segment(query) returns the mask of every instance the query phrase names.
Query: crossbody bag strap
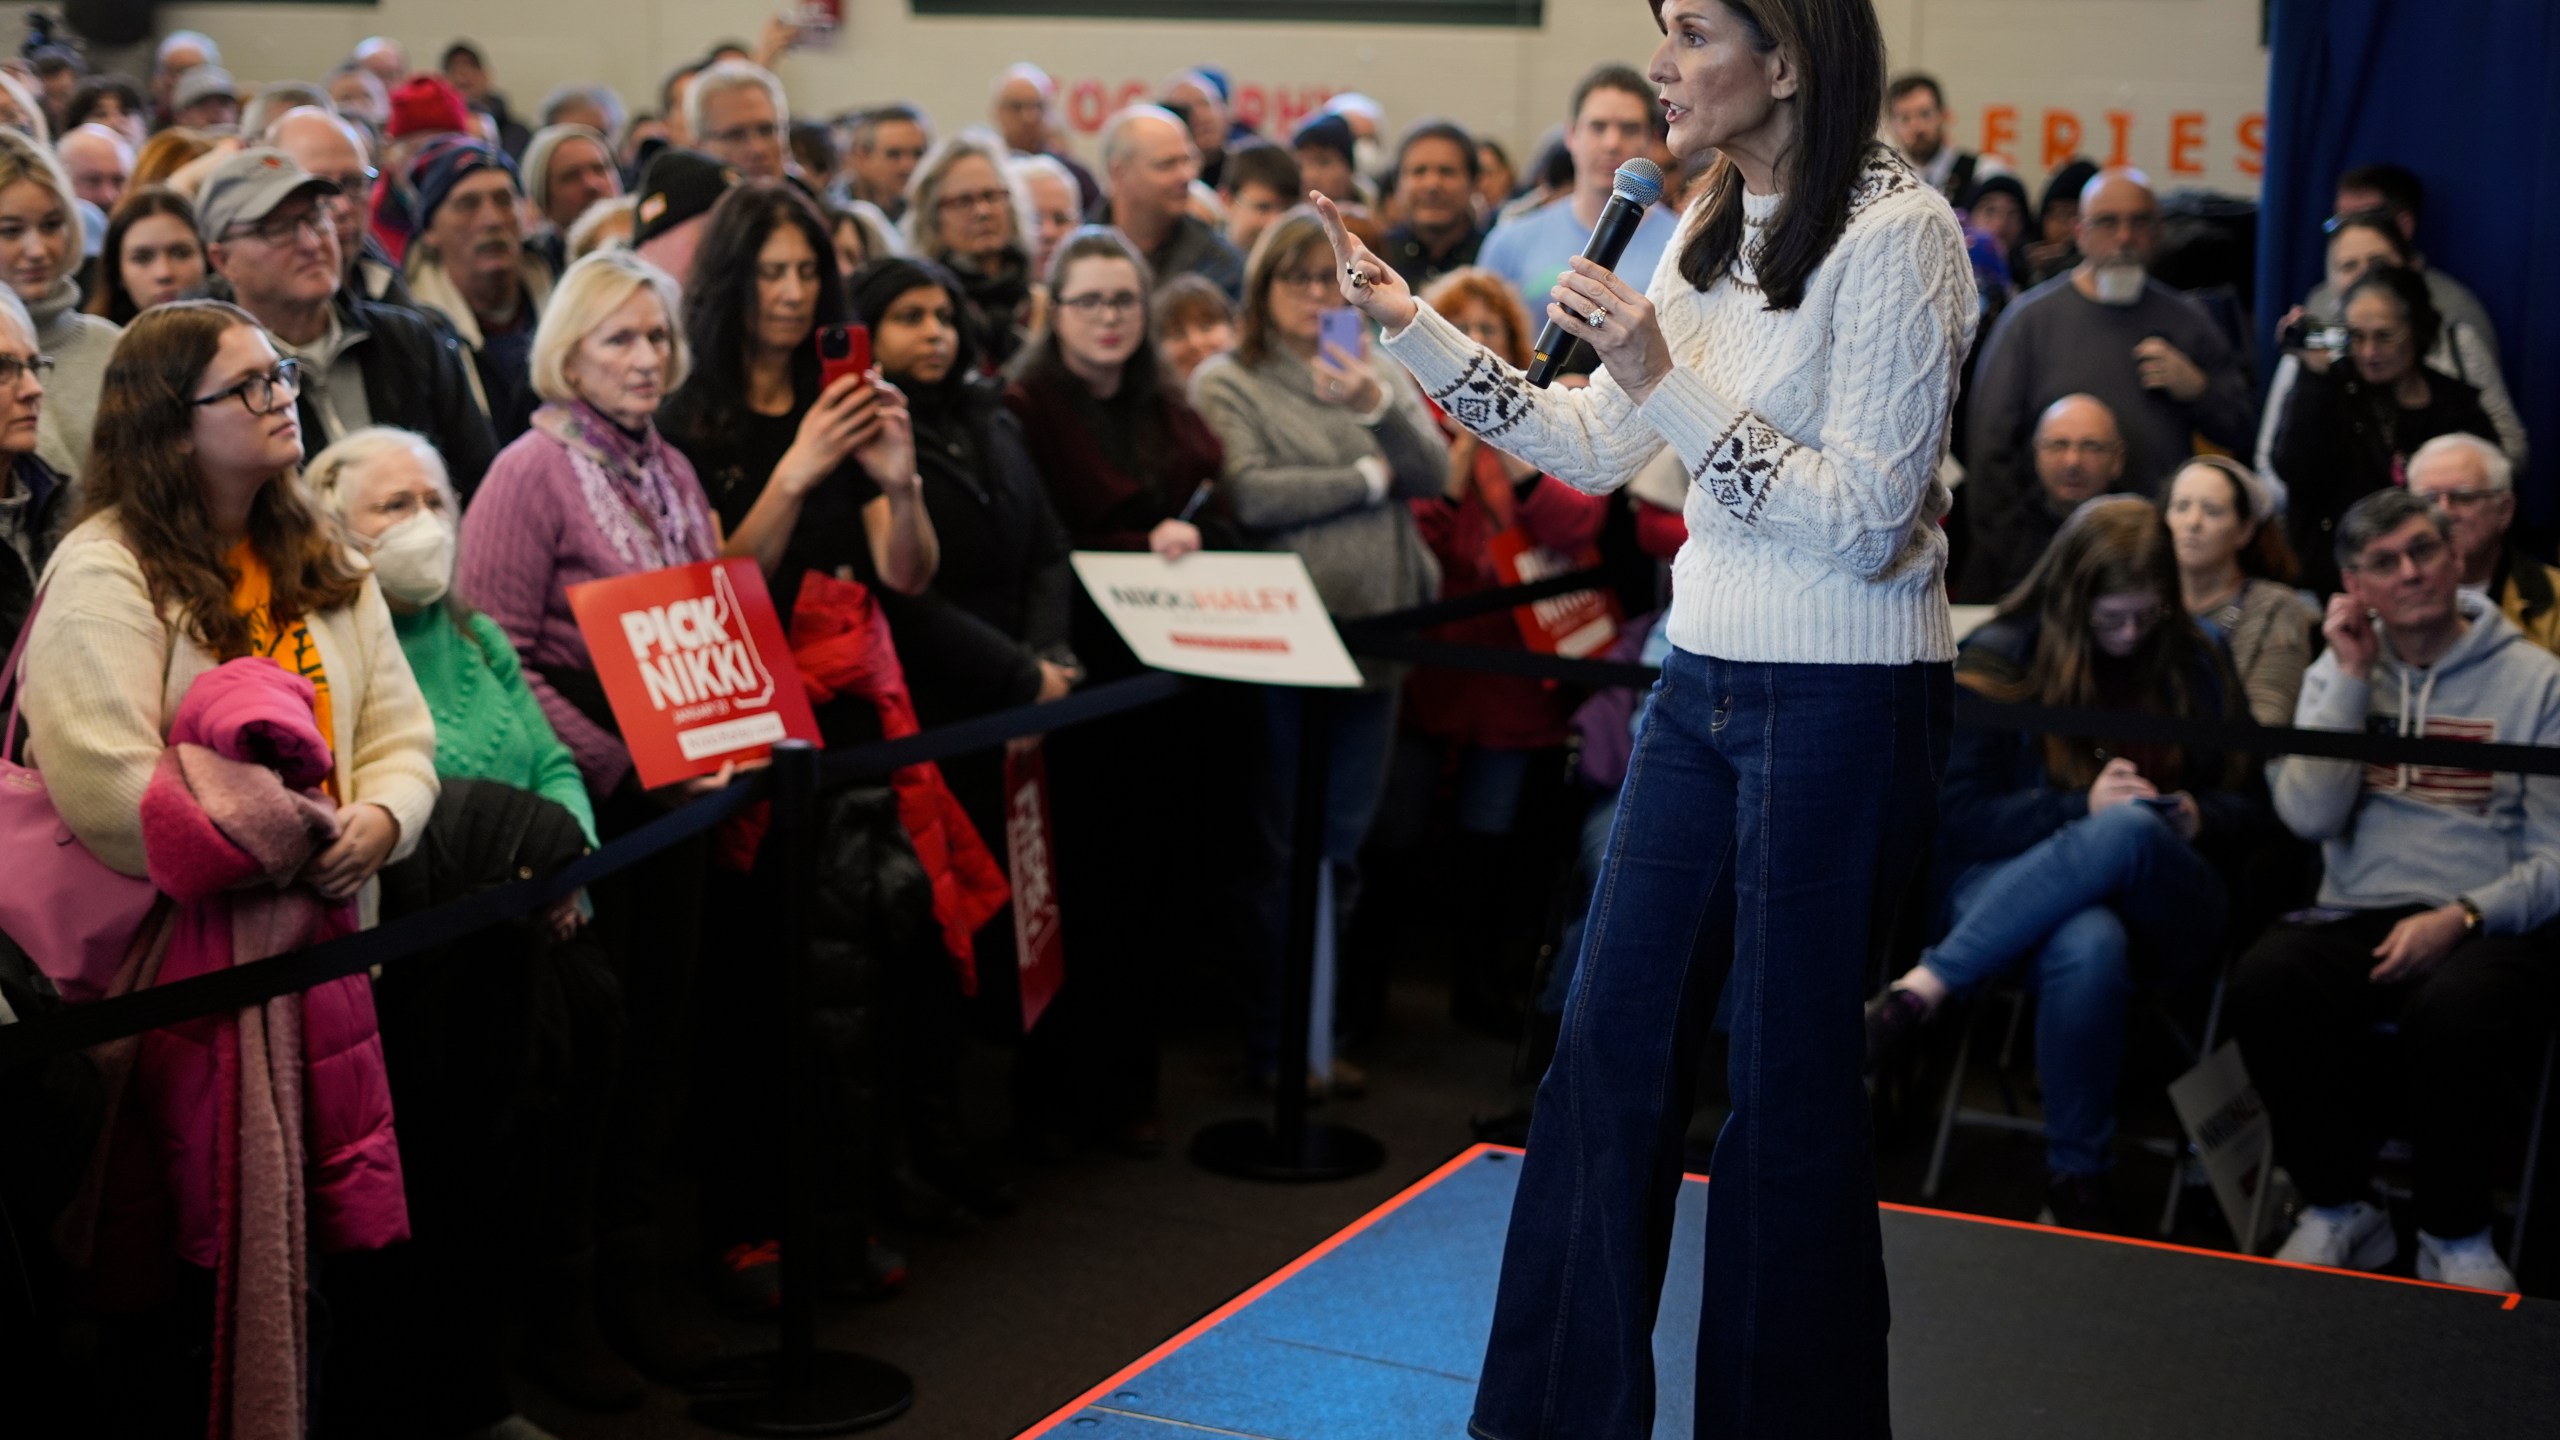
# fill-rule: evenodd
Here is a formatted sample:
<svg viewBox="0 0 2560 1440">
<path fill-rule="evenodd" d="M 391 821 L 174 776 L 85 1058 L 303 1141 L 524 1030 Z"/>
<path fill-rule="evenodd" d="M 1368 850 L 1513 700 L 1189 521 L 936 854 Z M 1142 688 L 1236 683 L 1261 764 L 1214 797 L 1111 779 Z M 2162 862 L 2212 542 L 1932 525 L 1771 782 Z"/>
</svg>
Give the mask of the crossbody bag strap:
<svg viewBox="0 0 2560 1440">
<path fill-rule="evenodd" d="M 0 672 L 0 687 L 7 688 L 9 699 L 5 727 L 0 727 L 0 762 L 16 763 L 19 729 L 19 704 L 23 689 L 22 661 L 48 586 L 39 584 L 7 660 L 5 672 Z"/>
</svg>

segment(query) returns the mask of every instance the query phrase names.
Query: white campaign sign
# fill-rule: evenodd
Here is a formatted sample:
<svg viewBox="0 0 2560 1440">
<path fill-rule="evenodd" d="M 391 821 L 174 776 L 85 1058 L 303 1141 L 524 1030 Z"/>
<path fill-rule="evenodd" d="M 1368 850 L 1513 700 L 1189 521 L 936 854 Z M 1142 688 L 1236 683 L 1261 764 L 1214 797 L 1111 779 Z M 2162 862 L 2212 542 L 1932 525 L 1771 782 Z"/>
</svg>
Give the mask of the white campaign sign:
<svg viewBox="0 0 2560 1440">
<path fill-rule="evenodd" d="M 1076 552 L 1071 561 L 1094 601 L 1141 662 L 1162 670 L 1238 681 L 1299 686 L 1349 688 L 1360 684 L 1360 673 L 1343 646 L 1300 558 L 1290 553 L 1198 552 L 1169 563 L 1150 553 Z"/>
<path fill-rule="evenodd" d="M 2227 1042 L 2168 1086 L 2173 1107 L 2187 1130 L 2244 1254 L 2253 1254 L 2266 1209 L 2262 1193 L 2269 1180 L 2273 1157 L 2271 1120 L 2247 1072 L 2237 1042 Z"/>
</svg>

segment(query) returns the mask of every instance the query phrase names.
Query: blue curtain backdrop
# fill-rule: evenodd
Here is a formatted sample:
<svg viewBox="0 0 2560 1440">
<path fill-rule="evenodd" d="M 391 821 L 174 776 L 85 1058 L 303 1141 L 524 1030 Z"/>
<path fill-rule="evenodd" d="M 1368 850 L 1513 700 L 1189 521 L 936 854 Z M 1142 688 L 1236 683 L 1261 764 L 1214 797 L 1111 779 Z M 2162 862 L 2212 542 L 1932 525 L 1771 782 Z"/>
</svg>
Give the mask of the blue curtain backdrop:
<svg viewBox="0 0 2560 1440">
<path fill-rule="evenodd" d="M 2505 375 L 2531 439 L 2531 469 L 2520 481 L 2523 523 L 2546 542 L 2560 530 L 2560 267 L 2560 4 L 2552 0 L 2274 0 L 2258 290 L 2260 335 L 2271 336 L 2276 319 L 2319 282 L 2324 261 L 2321 223 L 2332 210 L 2335 177 L 2355 164 L 2394 161 L 2420 174 L 2428 191 L 2419 243 L 2430 263 L 2464 282 L 2483 300 L 2497 327 Z"/>
</svg>

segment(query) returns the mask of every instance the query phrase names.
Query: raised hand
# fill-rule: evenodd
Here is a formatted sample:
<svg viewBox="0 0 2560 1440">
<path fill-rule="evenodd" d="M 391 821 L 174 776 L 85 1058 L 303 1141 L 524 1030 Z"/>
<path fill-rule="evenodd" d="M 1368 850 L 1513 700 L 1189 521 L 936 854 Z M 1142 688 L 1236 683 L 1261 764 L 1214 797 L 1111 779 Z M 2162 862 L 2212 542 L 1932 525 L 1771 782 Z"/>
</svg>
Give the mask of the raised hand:
<svg viewBox="0 0 2560 1440">
<path fill-rule="evenodd" d="M 1340 287 L 1343 300 L 1388 331 L 1398 331 L 1411 322 L 1420 307 L 1406 282 L 1390 266 L 1349 233 L 1333 200 L 1311 189 L 1307 195 L 1321 221 L 1341 272 Z"/>
</svg>

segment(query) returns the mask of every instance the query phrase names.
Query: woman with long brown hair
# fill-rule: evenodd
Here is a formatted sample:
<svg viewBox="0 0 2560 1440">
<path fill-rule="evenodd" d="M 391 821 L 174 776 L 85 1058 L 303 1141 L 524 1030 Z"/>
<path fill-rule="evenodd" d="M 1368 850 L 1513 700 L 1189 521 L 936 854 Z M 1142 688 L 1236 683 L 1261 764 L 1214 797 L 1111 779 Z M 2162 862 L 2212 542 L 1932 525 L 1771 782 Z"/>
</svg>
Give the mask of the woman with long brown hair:
<svg viewBox="0 0 2560 1440">
<path fill-rule="evenodd" d="M 2045 1111 L 2048 1178 L 2046 1221 L 2077 1229 L 2109 1230 L 2103 1180 L 2110 1164 L 2127 1001 L 2136 986 L 2175 978 L 2213 959 L 2229 906 L 2229 891 L 2213 861 L 2268 830 L 2269 811 L 2254 763 L 2240 756 L 2154 743 L 1973 728 L 1957 733 L 1942 792 L 1939 847 L 1952 928 L 1867 1011 L 1870 1053 L 1889 1051 L 1947 1003 L 2015 970 L 2039 993 L 2036 1046 Z M 2180 607 L 2178 554 L 2158 506 L 2137 496 L 2092 499 L 2073 514 L 2030 576 L 1966 642 L 1957 662 L 1957 682 L 1996 701 L 2225 720 L 2245 715 L 2245 696 L 2225 654 Z"/>
<path fill-rule="evenodd" d="M 434 798 L 432 722 L 400 651 L 377 586 L 306 504 L 292 479 L 302 456 L 294 407 L 299 375 L 247 313 L 223 302 L 188 301 L 154 310 L 117 347 L 100 392 L 98 436 L 81 519 L 56 551 L 29 645 L 25 707 L 31 743 L 66 822 L 109 866 L 143 873 L 136 803 L 160 748 L 159 729 L 196 675 L 241 655 L 266 654 L 314 681 L 322 728 L 336 754 L 338 798 L 349 829 L 337 850 L 308 877 L 333 898 L 354 895 L 380 866 L 413 846 Z"/>
<path fill-rule="evenodd" d="M 434 729 L 375 582 L 300 498 L 295 368 L 244 310 L 197 300 L 148 311 L 124 336 L 104 370 L 84 517 L 54 554 L 31 626 L 23 694 L 29 750 L 66 825 L 105 864 L 169 893 L 103 992 L 110 995 L 243 964 L 372 922 L 380 868 L 415 848 L 437 797 Z M 84 1224 L 68 1224 L 71 1263 L 88 1270 L 109 1313 L 143 1315 L 130 1339 L 178 1345 L 148 1380 L 114 1386 L 122 1433 L 189 1434 L 215 1413 L 227 1435 L 246 1410 L 301 1421 L 313 1355 L 303 1299 L 310 1256 L 376 1251 L 408 1237 L 408 1210 L 367 978 L 358 974 L 224 1016 L 119 1042 L 121 1062 L 101 1068 L 120 1093 Z M 222 751 L 198 720 L 208 704 L 248 705 L 312 774 L 315 789 L 289 800 L 281 776 Z M 231 875 L 244 851 L 267 883 L 217 888 L 208 874 Z M 170 829 L 171 805 L 198 806 L 200 827 Z"/>
<path fill-rule="evenodd" d="M 1380 257 L 1331 225 L 1342 295 L 1384 329 L 1383 345 L 1461 425 L 1568 484 L 1598 494 L 1623 486 L 1668 447 L 1685 473 L 1687 539 L 1675 561 L 1668 658 L 1635 748 L 1555 1057 L 1538 1094 L 1471 1431 L 1483 1440 L 1650 1435 L 1654 1404 L 1652 1336 L 1670 1247 L 1694 1062 L 1729 983 L 1731 1113 L 1715 1146 L 1697 1377 L 1700 1433 L 1878 1436 L 1889 1434 L 1888 1302 L 1857 1024 L 1861 975 L 1928 840 L 1951 719 L 1953 639 L 1944 586 L 1947 418 L 1979 308 L 1961 232 L 1946 202 L 1878 137 L 1885 48 L 1872 0 L 1644 0 L 1664 39 L 1648 65 L 1678 164 L 1714 160 L 1644 291 L 1580 256 L 1533 304 L 1598 355 L 1603 370 L 1586 389 L 1541 388 L 1416 299 Z"/>
</svg>

